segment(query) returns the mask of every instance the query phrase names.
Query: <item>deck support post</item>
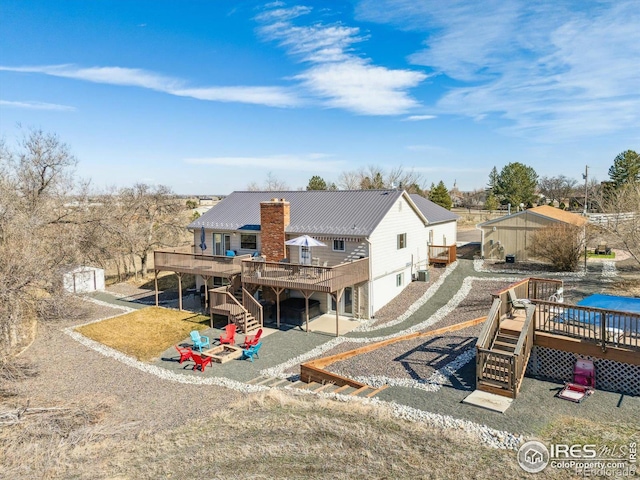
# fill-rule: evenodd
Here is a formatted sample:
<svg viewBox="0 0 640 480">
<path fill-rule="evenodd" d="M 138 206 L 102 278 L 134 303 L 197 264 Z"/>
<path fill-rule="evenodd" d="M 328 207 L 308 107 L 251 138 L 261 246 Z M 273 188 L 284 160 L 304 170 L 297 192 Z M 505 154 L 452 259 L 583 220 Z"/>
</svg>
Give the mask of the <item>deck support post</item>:
<svg viewBox="0 0 640 480">
<path fill-rule="evenodd" d="M 310 332 L 309 331 L 309 298 L 313 293 L 313 291 L 311 291 L 303 290 L 302 292 L 305 299 L 305 303 L 306 321 L 306 333 Z"/>
<path fill-rule="evenodd" d="M 276 287 L 271 287 L 275 293 L 276 295 L 276 315 L 277 327 L 279 330 L 280 326 L 280 295 L 284 290 L 284 288 Z"/>
<path fill-rule="evenodd" d="M 155 294 L 155 305 L 157 308 L 159 304 L 158 297 L 158 271 L 156 270 L 154 270 L 154 274 Z"/>
<path fill-rule="evenodd" d="M 180 273 L 176 273 L 176 274 L 178 278 L 178 284 L 179 302 L 179 311 L 182 311 L 182 274 Z"/>
<path fill-rule="evenodd" d="M 343 288 L 335 292 L 335 295 L 333 292 L 331 295 L 335 302 L 336 306 L 335 313 L 336 311 L 336 337 L 340 336 L 339 335 L 339 303 L 343 295 L 345 289 Z"/>
</svg>

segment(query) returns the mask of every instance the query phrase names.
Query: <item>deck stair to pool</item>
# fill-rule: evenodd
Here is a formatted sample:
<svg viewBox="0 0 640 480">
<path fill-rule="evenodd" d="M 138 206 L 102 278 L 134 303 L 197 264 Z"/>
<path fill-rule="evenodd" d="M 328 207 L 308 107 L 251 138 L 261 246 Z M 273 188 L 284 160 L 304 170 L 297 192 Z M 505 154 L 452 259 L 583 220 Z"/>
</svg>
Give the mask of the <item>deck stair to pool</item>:
<svg viewBox="0 0 640 480">
<path fill-rule="evenodd" d="M 506 318 L 501 315 L 502 300 L 496 297 L 476 345 L 476 389 L 512 398 L 516 397 L 522 382 L 533 345 L 535 306 L 529 303 L 524 309 L 512 310 Z"/>
<path fill-rule="evenodd" d="M 340 385 L 333 382 L 319 382 L 313 381 L 307 382 L 299 380 L 294 381 L 277 377 L 260 376 L 246 382 L 247 384 L 264 386 L 271 388 L 282 388 L 289 387 L 307 391 L 314 393 L 332 393 L 364 398 L 372 398 L 388 387 L 388 385 L 377 387 L 361 384 L 360 386 L 356 385 Z"/>
</svg>

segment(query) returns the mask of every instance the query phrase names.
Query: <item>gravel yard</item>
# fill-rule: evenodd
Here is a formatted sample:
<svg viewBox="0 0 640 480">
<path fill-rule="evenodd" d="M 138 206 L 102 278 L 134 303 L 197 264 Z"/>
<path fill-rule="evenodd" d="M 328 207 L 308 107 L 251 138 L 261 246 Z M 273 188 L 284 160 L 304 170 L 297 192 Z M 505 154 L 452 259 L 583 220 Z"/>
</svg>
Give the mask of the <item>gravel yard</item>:
<svg viewBox="0 0 640 480">
<path fill-rule="evenodd" d="M 446 364 L 474 344 L 482 325 L 462 331 L 455 332 L 435 339 L 416 339 L 395 343 L 366 354 L 360 355 L 327 367 L 329 371 L 349 377 L 360 377 L 374 375 L 393 376 L 388 373 L 381 373 L 389 368 L 398 374 L 400 378 L 426 378 L 442 366 L 433 364 L 432 357 L 438 349 L 444 356 L 447 348 L 453 352 L 448 358 Z M 472 287 L 467 295 L 452 312 L 431 327 L 433 329 L 449 326 L 484 316 L 488 313 L 492 300 L 490 294 L 509 285 L 510 281 L 501 281 L 477 279 L 473 281 Z M 431 366 L 420 369 L 424 375 L 414 375 L 409 373 L 402 367 L 398 367 L 398 358 L 419 348 L 422 344 L 427 345 L 436 340 L 436 344 L 424 348 L 433 350 L 433 354 L 426 352 L 427 356 L 418 360 Z M 350 341 L 346 340 L 329 350 L 306 361 L 346 352 L 365 345 L 361 342 Z M 397 296 L 388 306 L 392 309 L 402 312 L 410 305 L 421 296 L 409 295 L 404 295 L 408 287 L 403 294 Z M 300 374 L 300 366 L 298 364 L 288 368 L 283 372 L 293 375 Z M 457 348 L 458 343 L 465 344 L 463 349 Z M 474 342 L 467 345 L 470 338 Z M 422 283 L 415 281 L 412 285 Z M 390 366 L 393 362 L 396 367 Z M 404 310 L 400 310 L 403 304 Z"/>
<path fill-rule="evenodd" d="M 423 296 L 426 291 L 439 279 L 444 272 L 446 268 L 431 267 L 429 270 L 429 282 L 412 282 L 396 297 L 388 304 L 375 313 L 375 319 L 370 326 L 380 326 L 396 319 L 400 313 L 404 313 L 407 309 Z"/>
<path fill-rule="evenodd" d="M 376 350 L 363 354 L 329 365 L 326 369 L 331 372 L 351 378 L 358 377 L 374 377 L 381 376 L 393 378 L 404 378 L 416 380 L 426 380 L 436 371 L 450 363 L 467 350 L 474 346 L 482 325 L 477 326 L 440 336 L 416 338 L 391 344 Z"/>
<path fill-rule="evenodd" d="M 416 338 L 391 344 L 382 348 L 335 363 L 326 368 L 331 372 L 352 378 L 357 377 L 383 376 L 392 378 L 425 379 L 430 377 L 436 370 L 440 369 L 474 346 L 483 325 L 479 325 L 436 337 Z M 477 318 L 487 314 L 491 305 L 490 293 L 507 286 L 510 282 L 474 280 L 471 291 L 454 310 L 440 321 L 433 325 L 433 329 L 452 325 Z M 324 356 L 345 351 L 347 346 L 343 343 Z"/>
</svg>

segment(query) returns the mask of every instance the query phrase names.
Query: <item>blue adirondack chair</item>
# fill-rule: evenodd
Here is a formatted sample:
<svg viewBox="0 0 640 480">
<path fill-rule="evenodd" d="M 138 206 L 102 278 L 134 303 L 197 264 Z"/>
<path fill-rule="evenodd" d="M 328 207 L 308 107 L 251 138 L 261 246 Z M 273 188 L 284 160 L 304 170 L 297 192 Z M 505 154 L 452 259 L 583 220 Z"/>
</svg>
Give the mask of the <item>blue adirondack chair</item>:
<svg viewBox="0 0 640 480">
<path fill-rule="evenodd" d="M 210 345 L 209 337 L 201 335 L 198 331 L 191 331 L 190 336 L 195 348 L 198 348 L 199 351 L 202 352 L 202 347 L 209 347 Z"/>
<path fill-rule="evenodd" d="M 259 357 L 258 353 L 260 348 L 261 348 L 262 342 L 257 343 L 257 344 L 252 346 L 247 349 L 243 350 L 243 358 L 249 358 L 253 363 L 253 358 L 255 355 L 258 359 Z"/>
</svg>

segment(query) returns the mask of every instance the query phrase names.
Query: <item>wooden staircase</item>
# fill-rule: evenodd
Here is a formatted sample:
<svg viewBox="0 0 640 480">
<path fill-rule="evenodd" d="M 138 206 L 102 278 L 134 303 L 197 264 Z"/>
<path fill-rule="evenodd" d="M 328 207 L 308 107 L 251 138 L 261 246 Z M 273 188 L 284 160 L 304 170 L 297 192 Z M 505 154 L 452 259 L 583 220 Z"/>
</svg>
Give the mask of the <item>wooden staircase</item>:
<svg viewBox="0 0 640 480">
<path fill-rule="evenodd" d="M 476 344 L 476 389 L 513 398 L 517 396 L 524 376 L 533 344 L 535 307 L 532 305 L 523 310 L 518 311 L 518 316 L 506 318 L 501 318 L 500 312 L 501 300 L 496 298 L 493 304 L 489 315 Z"/>
<path fill-rule="evenodd" d="M 245 315 L 241 315 L 236 318 L 235 322 L 239 331 L 242 333 L 247 333 L 257 329 L 261 326 L 257 319 L 247 311 L 245 311 Z"/>
<path fill-rule="evenodd" d="M 262 307 L 245 289 L 241 288 L 231 292 L 225 286 L 211 291 L 212 298 L 210 310 L 212 314 L 218 314 L 227 316 L 229 322 L 236 324 L 238 332 L 246 334 L 263 326 L 263 318 Z"/>
<path fill-rule="evenodd" d="M 313 381 L 308 383 L 300 380 L 294 381 L 273 377 L 260 376 L 246 382 L 252 385 L 260 385 L 271 388 L 279 388 L 290 387 L 315 393 L 332 393 L 355 397 L 372 398 L 382 391 L 389 387 L 385 385 L 378 388 L 366 385 L 357 388 L 349 385 L 341 385 L 331 382 L 326 382 L 322 383 Z"/>
</svg>

